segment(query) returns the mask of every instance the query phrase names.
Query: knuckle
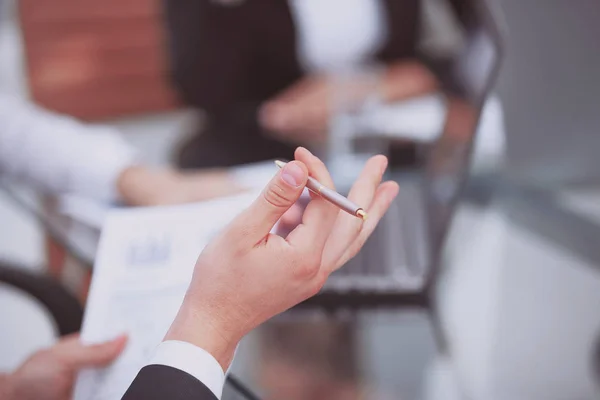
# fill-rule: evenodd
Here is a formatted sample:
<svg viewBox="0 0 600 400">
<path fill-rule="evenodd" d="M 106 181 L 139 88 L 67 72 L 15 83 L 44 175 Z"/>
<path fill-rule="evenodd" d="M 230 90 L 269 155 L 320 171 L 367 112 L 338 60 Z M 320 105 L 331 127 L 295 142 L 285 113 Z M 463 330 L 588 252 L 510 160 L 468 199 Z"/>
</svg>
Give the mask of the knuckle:
<svg viewBox="0 0 600 400">
<path fill-rule="evenodd" d="M 294 270 L 296 274 L 297 278 L 304 280 L 306 279 L 310 279 L 314 278 L 317 274 L 320 266 L 320 262 L 315 260 L 314 257 L 299 257 L 296 262 Z"/>
<path fill-rule="evenodd" d="M 325 164 L 324 163 L 320 158 L 316 157 L 312 157 L 310 161 L 312 166 L 318 168 L 325 168 Z"/>
<path fill-rule="evenodd" d="M 232 256 L 236 256 L 243 255 L 246 249 L 242 244 L 246 238 L 252 238 L 256 237 L 257 230 L 254 226 L 244 225 L 240 225 L 237 229 L 235 235 L 231 235 L 231 237 L 235 237 L 237 240 L 234 242 L 229 241 L 225 241 L 224 247 L 231 249 Z"/>
<path fill-rule="evenodd" d="M 317 263 L 312 263 L 310 262 L 306 264 L 305 271 L 304 271 L 306 275 L 307 278 L 312 278 L 318 273 L 319 269 L 319 264 Z"/>
<path fill-rule="evenodd" d="M 322 271 L 317 275 L 316 284 L 318 288 L 318 291 L 320 291 L 323 287 L 327 281 L 327 280 L 329 276 L 328 272 Z"/>
<path fill-rule="evenodd" d="M 319 293 L 321 289 L 322 288 L 315 284 L 312 284 L 308 293 L 308 298 L 315 296 Z"/>
<path fill-rule="evenodd" d="M 306 261 L 309 266 L 307 268 L 310 273 L 310 276 L 313 277 L 319 272 L 322 262 L 322 254 L 318 252 L 313 252 L 308 256 L 306 257 Z"/>
<path fill-rule="evenodd" d="M 323 254 L 315 251 L 308 257 L 308 260 L 313 264 L 315 268 L 319 269 L 322 263 L 323 258 Z"/>
<path fill-rule="evenodd" d="M 312 161 L 311 164 L 310 168 L 315 172 L 321 174 L 328 170 L 327 169 L 323 161 L 315 157 Z"/>
<path fill-rule="evenodd" d="M 321 291 L 327 280 L 328 276 L 325 272 L 320 272 L 317 276 L 315 280 L 312 282 L 309 293 L 309 296 L 312 297 L 316 295 Z"/>
<path fill-rule="evenodd" d="M 263 192 L 263 196 L 266 202 L 274 207 L 279 208 L 285 208 L 289 207 L 292 202 L 291 196 L 289 192 L 283 188 L 278 184 L 272 184 Z"/>
<path fill-rule="evenodd" d="M 298 277 L 302 279 L 309 279 L 313 277 L 315 273 L 316 267 L 315 269 L 315 265 L 307 262 L 303 262 L 298 266 L 297 271 Z"/>
</svg>

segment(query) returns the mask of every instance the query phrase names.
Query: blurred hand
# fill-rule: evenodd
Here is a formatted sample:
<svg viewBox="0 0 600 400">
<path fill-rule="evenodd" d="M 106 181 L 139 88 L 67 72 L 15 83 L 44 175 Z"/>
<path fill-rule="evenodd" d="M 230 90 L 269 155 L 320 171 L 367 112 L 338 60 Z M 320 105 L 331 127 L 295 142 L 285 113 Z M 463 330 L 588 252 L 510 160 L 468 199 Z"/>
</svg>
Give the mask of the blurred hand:
<svg viewBox="0 0 600 400">
<path fill-rule="evenodd" d="M 344 264 L 359 251 L 397 194 L 398 186 L 393 182 L 380 183 L 388 161 L 382 155 L 371 158 L 351 190 L 348 198 L 365 208 L 369 215 L 367 222 L 349 215 L 318 196 L 313 196 L 302 217 L 302 222 L 285 238 L 269 233 L 276 222 L 299 199 L 309 174 L 326 186 L 333 187 L 331 178 L 323 163 L 304 148 L 299 148 L 295 155 L 296 160 L 289 163 L 272 179 L 259 198 L 228 225 L 221 234 L 208 245 L 197 260 L 193 278 L 181 308 L 165 339 L 186 341 L 202 348 L 212 354 L 226 370 L 238 341 L 252 329 L 277 314 L 316 294 L 321 288 L 330 274 Z"/>
<path fill-rule="evenodd" d="M 223 196 L 231 195 L 242 192 L 244 189 L 235 182 L 227 172 L 221 170 L 186 172 L 167 169 L 159 169 L 155 170 L 140 166 L 134 166 L 123 171 L 117 183 L 118 190 L 122 198 L 127 204 L 135 206 L 143 206 L 177 204 L 200 201 Z"/>
<path fill-rule="evenodd" d="M 80 343 L 79 335 L 70 335 L 51 348 L 37 352 L 32 356 L 12 374 L 5 379 L 3 391 L 6 397 L 2 397 L 3 400 L 71 400 L 76 373 L 83 368 L 106 366 L 116 359 L 123 350 L 127 340 L 126 336 L 121 336 L 111 341 L 97 345 L 85 346 Z"/>
<path fill-rule="evenodd" d="M 331 105 L 334 87 L 330 79 L 324 75 L 318 75 L 305 78 L 264 104 L 259 113 L 259 118 L 261 125 L 281 138 L 296 142 L 323 141 L 327 130 L 331 113 Z"/>
<path fill-rule="evenodd" d="M 299 143 L 315 141 L 320 142 L 324 141 L 333 109 L 333 102 L 337 83 L 333 77 L 325 75 L 316 75 L 304 78 L 264 104 L 259 113 L 259 121 L 263 127 L 284 139 Z M 379 74 L 374 75 L 367 72 L 364 76 L 359 73 L 348 81 L 344 89 L 344 102 L 350 105 L 360 105 L 368 97 L 375 94 L 380 101 L 386 103 L 408 99 L 435 91 L 438 85 L 436 78 L 431 71 L 420 62 L 412 60 L 404 60 L 388 64 Z"/>
</svg>

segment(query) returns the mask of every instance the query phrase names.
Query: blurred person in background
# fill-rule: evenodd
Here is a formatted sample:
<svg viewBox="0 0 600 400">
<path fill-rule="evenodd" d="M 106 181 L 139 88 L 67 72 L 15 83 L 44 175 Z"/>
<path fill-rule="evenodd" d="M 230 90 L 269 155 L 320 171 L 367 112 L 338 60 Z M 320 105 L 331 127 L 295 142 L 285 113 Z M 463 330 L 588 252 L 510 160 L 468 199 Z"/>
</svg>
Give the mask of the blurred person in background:
<svg viewBox="0 0 600 400">
<path fill-rule="evenodd" d="M 142 164 L 135 150 L 120 137 L 119 132 L 108 127 L 83 124 L 69 117 L 54 114 L 0 92 L 0 177 L 21 180 L 49 193 L 69 193 L 106 202 L 121 202 L 135 206 L 142 206 L 191 202 L 230 194 L 239 190 L 225 172 L 210 171 L 204 172 L 183 172 L 167 168 L 151 168 Z"/>
<path fill-rule="evenodd" d="M 142 164 L 135 150 L 113 128 L 83 124 L 69 117 L 53 114 L 12 96 L 0 93 L 0 178 L 19 180 L 47 193 L 70 193 L 106 202 L 121 202 L 135 206 L 141 206 L 191 202 L 234 193 L 240 190 L 225 172 L 182 172 L 166 168 L 151 168 Z M 125 346 L 126 338 L 122 337 L 100 345 L 86 346 L 80 343 L 78 335 L 73 335 L 62 339 L 50 349 L 37 352 L 9 376 L 0 374 L 0 398 L 64 400 L 69 398 L 77 371 L 82 368 L 106 366 L 118 356 Z M 9 390 L 18 397 L 7 397 Z"/>
<path fill-rule="evenodd" d="M 186 173 L 168 169 L 154 169 L 141 164 L 134 150 L 111 128 L 83 124 L 71 118 L 50 113 L 25 102 L 0 93 L 0 178 L 18 179 L 48 193 L 71 193 L 107 202 L 119 201 L 131 205 L 140 206 L 190 202 L 230 194 L 239 190 L 224 172 L 208 172 Z M 125 346 L 126 338 L 122 337 L 100 345 L 86 346 L 80 343 L 78 334 L 63 339 L 51 348 L 34 354 L 11 375 L 0 375 L 0 399 L 17 398 L 23 400 L 29 399 L 64 400 L 69 398 L 77 371 L 82 368 L 106 366 L 118 356 Z M 12 394 L 17 393 L 16 397 L 7 397 L 9 389 Z"/>
<path fill-rule="evenodd" d="M 112 128 L 83 124 L 66 116 L 57 115 L 38 108 L 28 103 L 0 93 L 0 178 L 6 177 L 27 183 L 48 193 L 71 193 L 103 201 L 122 201 L 130 205 L 142 206 L 190 202 L 236 193 L 242 189 L 231 182 L 226 172 L 202 172 L 188 173 L 167 169 L 153 169 L 140 164 L 134 150 Z M 80 369 L 105 366 L 115 360 L 125 347 L 126 337 L 122 336 L 103 344 L 86 346 L 79 341 L 78 334 L 61 339 L 53 348 L 36 352 L 12 374 L 0 375 L 0 399 L 21 399 L 66 400 L 70 397 L 76 375 Z M 284 223 L 296 225 L 302 213 L 297 210 L 282 219 Z"/>
<path fill-rule="evenodd" d="M 374 65 L 380 70 L 377 88 L 371 95 L 380 103 L 397 102 L 436 91 L 440 80 L 435 64 L 427 61 L 418 48 L 421 31 L 422 0 L 261 0 L 165 0 L 171 58 L 173 81 L 185 103 L 206 112 L 206 123 L 181 150 L 178 161 L 183 168 L 227 166 L 280 157 L 291 158 L 296 145 L 323 142 L 331 115 L 335 74 L 342 70 Z M 452 5 L 459 15 L 468 0 L 451 0 Z"/>
</svg>

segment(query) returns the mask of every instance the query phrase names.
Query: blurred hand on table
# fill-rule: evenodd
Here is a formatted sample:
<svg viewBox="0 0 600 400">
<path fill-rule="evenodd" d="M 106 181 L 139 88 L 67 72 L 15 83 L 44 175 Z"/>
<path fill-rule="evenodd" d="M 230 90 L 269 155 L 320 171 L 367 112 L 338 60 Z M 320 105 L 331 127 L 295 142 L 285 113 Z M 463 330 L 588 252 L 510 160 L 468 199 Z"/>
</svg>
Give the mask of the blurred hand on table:
<svg viewBox="0 0 600 400">
<path fill-rule="evenodd" d="M 332 106 L 331 102 L 334 92 L 333 80 L 328 75 L 315 75 L 304 78 L 267 102 L 261 108 L 259 117 L 261 125 L 265 128 L 284 139 L 303 142 L 322 141 L 328 125 Z"/>
<path fill-rule="evenodd" d="M 76 375 L 81 369 L 95 367 L 103 367 L 113 362 L 122 352 L 125 347 L 127 340 L 126 336 L 120 336 L 113 340 L 105 343 L 87 346 L 81 344 L 78 334 L 66 337 L 51 348 L 37 352 L 28 359 L 13 373 L 0 378 L 0 400 L 71 400 Z"/>
<path fill-rule="evenodd" d="M 399 101 L 433 92 L 437 86 L 437 79 L 425 66 L 416 61 L 399 61 L 385 66 L 380 73 L 358 72 L 355 77 L 351 75 L 344 80 L 339 79 L 334 75 L 312 75 L 302 79 L 265 103 L 261 108 L 259 114 L 259 121 L 262 126 L 282 139 L 303 143 L 324 141 L 325 137 L 336 102 L 340 101 L 350 107 L 360 107 L 366 99 L 372 96 L 383 103 Z M 334 98 L 343 95 L 343 99 Z"/>
<path fill-rule="evenodd" d="M 212 170 L 191 172 L 168 169 L 152 169 L 141 166 L 132 166 L 122 172 L 117 183 L 117 188 L 122 199 L 128 204 L 134 206 L 147 206 L 177 204 L 195 202 L 240 193 L 246 189 L 240 185 L 225 170 Z"/>
<path fill-rule="evenodd" d="M 121 174 L 118 184 L 118 189 L 123 200 L 128 204 L 134 206 L 146 206 L 169 205 L 189 203 L 238 194 L 247 190 L 233 179 L 230 174 L 223 170 L 202 171 L 194 172 L 181 172 L 174 170 L 152 170 L 145 167 L 135 166 L 127 169 Z M 299 202 L 291 207 L 281 218 L 278 233 L 283 234 L 289 232 L 301 222 L 303 210 L 306 205 L 305 202 Z"/>
</svg>

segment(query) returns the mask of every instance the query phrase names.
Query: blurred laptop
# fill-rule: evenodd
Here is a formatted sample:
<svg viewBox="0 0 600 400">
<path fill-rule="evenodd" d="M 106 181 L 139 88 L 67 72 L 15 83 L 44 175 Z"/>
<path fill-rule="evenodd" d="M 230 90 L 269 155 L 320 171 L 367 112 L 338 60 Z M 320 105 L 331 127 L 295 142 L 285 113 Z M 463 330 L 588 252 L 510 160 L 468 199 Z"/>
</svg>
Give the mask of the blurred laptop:
<svg viewBox="0 0 600 400">
<path fill-rule="evenodd" d="M 426 9 L 429 16 L 445 12 L 446 26 L 454 26 L 452 41 L 446 40 L 444 46 L 435 46 L 435 37 L 429 36 L 424 51 L 433 49 L 432 60 L 439 56 L 446 114 L 444 126 L 438 138 L 420 149 L 417 162 L 414 166 L 394 168 L 389 177 L 397 180 L 401 188 L 399 196 L 361 252 L 343 268 L 333 274 L 320 294 L 311 304 L 322 304 L 333 307 L 374 305 L 406 300 L 407 295 L 414 294 L 417 299 L 435 282 L 438 274 L 440 253 L 469 168 L 476 130 L 484 103 L 494 85 L 502 56 L 501 34 L 497 15 L 487 0 L 430 0 Z"/>
</svg>

